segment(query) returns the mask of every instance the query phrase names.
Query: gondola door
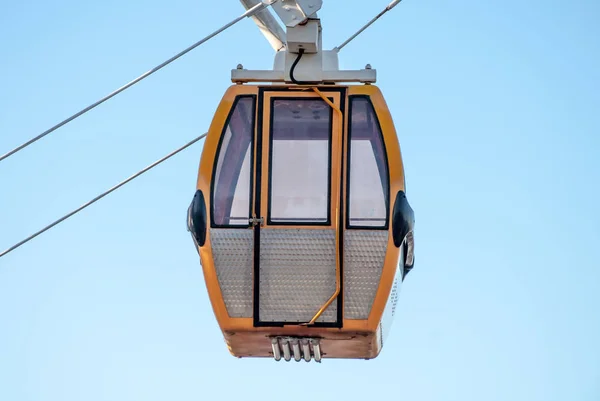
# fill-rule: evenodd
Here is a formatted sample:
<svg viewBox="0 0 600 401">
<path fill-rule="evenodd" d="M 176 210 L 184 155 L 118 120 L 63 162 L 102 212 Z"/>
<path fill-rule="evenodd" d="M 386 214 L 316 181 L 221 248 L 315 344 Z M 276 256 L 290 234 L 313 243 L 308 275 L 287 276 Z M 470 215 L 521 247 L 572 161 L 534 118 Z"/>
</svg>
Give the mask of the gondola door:
<svg viewBox="0 0 600 401">
<path fill-rule="evenodd" d="M 310 89 L 289 89 L 263 88 L 259 93 L 259 117 L 257 133 L 257 143 L 254 214 L 252 220 L 255 226 L 254 279 L 254 326 L 276 326 L 312 323 L 316 326 L 340 327 L 342 322 L 341 285 L 340 226 L 344 221 L 340 214 L 342 161 L 343 109 L 344 91 L 338 88 Z"/>
</svg>

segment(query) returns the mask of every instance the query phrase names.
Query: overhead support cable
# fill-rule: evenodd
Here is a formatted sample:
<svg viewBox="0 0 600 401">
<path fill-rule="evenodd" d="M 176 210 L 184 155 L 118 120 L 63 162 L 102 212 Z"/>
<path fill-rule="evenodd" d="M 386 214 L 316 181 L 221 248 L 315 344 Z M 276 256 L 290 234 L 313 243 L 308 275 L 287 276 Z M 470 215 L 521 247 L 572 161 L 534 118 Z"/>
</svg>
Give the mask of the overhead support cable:
<svg viewBox="0 0 600 401">
<path fill-rule="evenodd" d="M 1 253 L 0 252 L 0 257 L 5 256 L 5 255 L 23 245 L 46 231 L 62 222 L 111 193 L 153 168 L 180 152 L 207 136 L 207 132 L 197 137 L 186 144 L 153 163 L 116 185 L 74 210 L 21 241 L 12 246 Z"/>
<path fill-rule="evenodd" d="M 278 0 L 265 0 L 257 4 L 238 17 L 209 35 L 167 60 L 141 75 L 133 80 L 92 104 L 64 120 L 21 145 L 0 156 L 0 161 L 5 159 L 30 145 L 61 127 L 72 121 L 101 104 L 132 86 L 174 61 L 196 48 L 243 19 L 247 17 L 251 17 L 263 10 Z"/>
<path fill-rule="evenodd" d="M 403 0 L 394 0 L 387 5 L 385 9 L 372 19 L 365 25 L 343 43 L 332 50 L 338 52 L 349 43 L 365 30 L 386 13 L 389 11 Z"/>
</svg>

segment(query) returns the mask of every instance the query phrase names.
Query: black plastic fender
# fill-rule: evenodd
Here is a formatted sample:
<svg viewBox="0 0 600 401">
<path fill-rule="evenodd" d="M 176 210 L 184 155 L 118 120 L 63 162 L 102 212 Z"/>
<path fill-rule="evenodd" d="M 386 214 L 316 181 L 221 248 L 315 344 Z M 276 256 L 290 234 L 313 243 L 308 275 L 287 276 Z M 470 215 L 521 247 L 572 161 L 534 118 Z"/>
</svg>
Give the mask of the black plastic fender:
<svg viewBox="0 0 600 401">
<path fill-rule="evenodd" d="M 188 227 L 188 231 L 190 231 L 193 239 L 197 247 L 205 246 L 204 245 L 206 241 L 207 225 L 207 218 L 206 205 L 203 194 L 201 190 L 197 190 L 191 203 L 188 209 L 187 223 Z"/>
<path fill-rule="evenodd" d="M 402 244 L 408 234 L 413 232 L 415 223 L 414 212 L 407 200 L 406 194 L 402 191 L 399 191 L 396 196 L 392 216 L 392 230 L 394 245 L 399 248 Z M 404 269 L 404 277 L 413 268 L 414 262 L 414 255 L 413 258 L 413 263 L 410 265 L 405 264 Z M 407 249 L 405 246 L 404 253 L 404 258 L 406 261 Z"/>
</svg>

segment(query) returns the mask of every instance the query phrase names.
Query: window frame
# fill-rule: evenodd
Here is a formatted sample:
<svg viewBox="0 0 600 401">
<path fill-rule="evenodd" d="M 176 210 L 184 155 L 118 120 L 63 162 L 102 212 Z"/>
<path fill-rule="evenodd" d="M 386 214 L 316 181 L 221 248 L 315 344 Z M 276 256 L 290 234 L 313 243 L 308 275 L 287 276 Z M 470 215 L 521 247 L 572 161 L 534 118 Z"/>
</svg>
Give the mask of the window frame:
<svg viewBox="0 0 600 401">
<path fill-rule="evenodd" d="M 251 226 L 249 219 L 252 214 L 253 207 L 254 183 L 254 163 L 255 153 L 254 149 L 256 132 L 256 122 L 257 96 L 254 94 L 242 94 L 235 97 L 224 124 L 221 131 L 215 154 L 211 176 L 210 193 L 210 228 L 235 228 L 246 229 Z M 249 187 L 248 221 L 244 224 L 216 224 L 214 213 L 216 176 L 224 139 L 232 117 L 240 100 L 247 98 L 252 99 L 251 114 L 251 136 L 249 146 L 250 153 L 249 168 L 250 168 Z M 238 181 L 241 173 L 244 160 L 242 158 L 239 168 Z M 230 141 L 233 139 L 233 133 Z M 231 216 L 228 217 L 231 221 Z"/>
<path fill-rule="evenodd" d="M 391 180 L 388 156 L 385 137 L 377 111 L 372 101 L 371 96 L 362 94 L 348 96 L 348 118 L 347 131 L 348 133 L 346 158 L 346 208 L 345 225 L 346 229 L 377 230 L 389 230 L 390 224 L 390 186 Z M 351 160 L 353 104 L 355 99 L 363 99 L 367 101 L 367 111 L 371 111 L 374 118 L 374 128 L 378 128 L 379 138 L 381 141 L 384 160 L 385 177 L 387 180 L 387 184 L 384 195 L 384 200 L 386 213 L 384 225 L 375 226 L 363 225 L 354 225 L 350 223 L 351 191 Z M 379 179 L 383 178 L 380 172 Z M 373 149 L 373 144 L 371 139 L 371 146 Z"/>
<path fill-rule="evenodd" d="M 332 151 L 333 143 L 333 109 L 319 97 L 305 97 L 283 96 L 271 96 L 269 106 L 269 131 L 268 135 L 269 145 L 268 163 L 267 206 L 267 225 L 272 226 L 330 226 L 332 221 L 331 214 L 332 188 L 332 169 L 333 155 Z M 306 101 L 322 100 L 328 108 L 329 117 L 327 142 L 328 140 L 327 191 L 327 217 L 325 221 L 308 221 L 302 220 L 272 221 L 272 189 L 273 147 L 274 103 L 278 100 L 284 100 L 291 101 L 295 100 Z M 330 101 L 335 102 L 334 98 L 328 97 Z"/>
</svg>

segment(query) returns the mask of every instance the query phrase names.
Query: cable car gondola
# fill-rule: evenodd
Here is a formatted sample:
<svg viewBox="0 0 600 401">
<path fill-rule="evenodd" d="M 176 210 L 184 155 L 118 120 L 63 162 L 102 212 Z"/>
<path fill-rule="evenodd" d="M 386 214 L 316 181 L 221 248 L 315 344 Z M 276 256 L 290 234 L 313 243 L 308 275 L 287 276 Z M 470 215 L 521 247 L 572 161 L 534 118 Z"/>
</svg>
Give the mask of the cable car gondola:
<svg viewBox="0 0 600 401">
<path fill-rule="evenodd" d="M 271 357 L 288 361 L 330 358 L 371 359 L 380 353 L 394 315 L 399 287 L 414 263 L 414 214 L 406 198 L 404 171 L 400 148 L 392 118 L 380 89 L 375 84 L 375 70 L 337 71 L 337 51 L 320 51 L 320 20 L 310 18 L 299 24 L 287 21 L 286 49 L 277 53 L 274 71 L 250 71 L 240 68 L 232 71 L 233 85 L 228 88 L 217 108 L 202 150 L 195 196 L 188 210 L 188 226 L 199 253 L 208 292 L 216 318 L 231 353 L 238 357 Z M 306 40 L 308 31 L 318 33 L 312 42 Z M 290 40 L 302 36 L 304 41 Z"/>
</svg>

